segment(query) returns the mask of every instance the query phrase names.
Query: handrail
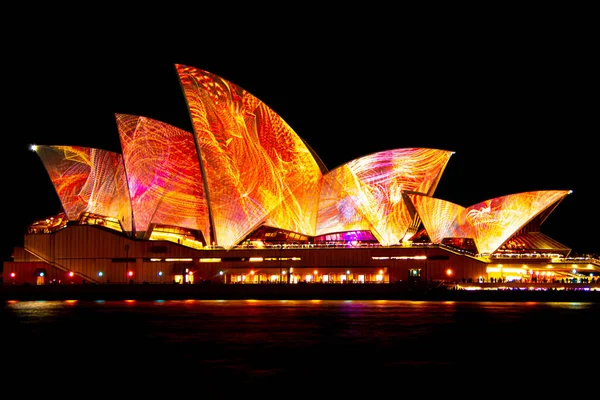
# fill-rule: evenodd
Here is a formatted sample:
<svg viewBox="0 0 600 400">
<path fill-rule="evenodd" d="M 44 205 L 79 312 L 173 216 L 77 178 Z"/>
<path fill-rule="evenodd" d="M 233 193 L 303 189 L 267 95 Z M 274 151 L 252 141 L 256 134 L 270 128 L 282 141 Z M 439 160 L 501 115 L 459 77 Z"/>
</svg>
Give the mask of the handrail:
<svg viewBox="0 0 600 400">
<path fill-rule="evenodd" d="M 78 271 L 72 270 L 58 263 L 49 260 L 39 254 L 38 254 L 26 247 L 24 247 L 24 250 L 37 257 L 49 265 L 58 269 L 65 272 L 72 272 L 83 279 L 93 283 L 103 283 L 95 278 L 92 278 Z"/>
</svg>

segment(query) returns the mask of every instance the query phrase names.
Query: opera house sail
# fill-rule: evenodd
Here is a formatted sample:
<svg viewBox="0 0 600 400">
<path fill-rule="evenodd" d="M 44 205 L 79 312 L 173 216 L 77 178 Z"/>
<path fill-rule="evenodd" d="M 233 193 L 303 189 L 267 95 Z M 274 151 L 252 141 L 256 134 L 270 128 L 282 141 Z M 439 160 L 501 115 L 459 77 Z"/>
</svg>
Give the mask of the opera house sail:
<svg viewBox="0 0 600 400">
<path fill-rule="evenodd" d="M 209 229 L 208 211 L 200 167 L 193 137 L 190 133 L 161 122 L 138 116 L 118 114 L 116 116 L 123 154 L 123 158 L 134 218 L 135 233 L 139 237 L 146 237 L 151 231 L 151 227 L 157 225 L 167 225 L 184 227 L 207 233 Z"/>
<path fill-rule="evenodd" d="M 317 235 L 324 235 L 328 233 L 361 230 L 370 231 L 380 244 L 387 245 L 399 244 L 405 236 L 413 219 L 403 201 L 402 191 L 415 191 L 428 195 L 432 194 L 452 153 L 448 151 L 430 149 L 411 148 L 384 151 L 369 155 L 349 162 L 327 173 L 325 177 L 319 201 L 319 212 L 317 224 Z"/>
<path fill-rule="evenodd" d="M 539 191 L 521 193 L 504 196 L 484 201 L 468 207 L 464 207 L 436 198 L 418 195 L 410 195 L 432 242 L 439 244 L 446 238 L 472 238 L 479 254 L 492 254 L 497 250 L 512 236 L 535 218 L 541 215 L 544 219 L 549 215 L 542 213 L 551 207 L 559 204 L 570 192 L 565 190 Z"/>
<path fill-rule="evenodd" d="M 322 179 L 322 174 L 318 164 L 305 144 L 286 122 L 261 101 L 243 89 L 213 74 L 187 66 L 177 65 L 177 70 L 190 113 L 206 180 L 207 196 L 213 223 L 212 242 L 229 249 L 246 237 L 252 230 L 265 223 L 309 235 L 314 235 L 319 200 L 314 194 L 319 192 Z"/>
<path fill-rule="evenodd" d="M 68 221 L 78 221 L 83 213 L 92 213 L 117 219 L 122 224 L 122 229 L 128 232 L 132 232 L 132 214 L 127 185 L 127 180 L 121 154 L 103 150 L 74 146 L 36 146 L 36 150 L 46 169 L 59 198 Z"/>
</svg>

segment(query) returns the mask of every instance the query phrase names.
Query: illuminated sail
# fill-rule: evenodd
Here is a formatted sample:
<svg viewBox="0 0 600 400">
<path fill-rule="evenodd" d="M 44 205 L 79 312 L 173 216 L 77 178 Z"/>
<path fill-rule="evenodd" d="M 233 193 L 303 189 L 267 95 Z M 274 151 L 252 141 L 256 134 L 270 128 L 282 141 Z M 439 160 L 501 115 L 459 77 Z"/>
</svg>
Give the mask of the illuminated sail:
<svg viewBox="0 0 600 400">
<path fill-rule="evenodd" d="M 432 193 L 452 153 L 448 151 L 422 148 L 407 148 L 379 152 L 353 160 L 327 173 L 321 191 L 317 224 L 317 235 L 354 230 L 370 230 L 380 243 L 387 245 L 396 244 L 402 240 L 412 220 L 411 216 L 402 198 L 402 191 L 414 191 L 424 193 Z"/>
<path fill-rule="evenodd" d="M 43 163 L 54 186 L 68 220 L 73 221 L 79 220 L 82 213 L 87 212 L 118 219 L 125 231 L 132 232 L 131 210 L 124 167 L 121 155 L 110 151 L 84 147 L 72 146 L 36 146 L 36 151 Z"/>
<path fill-rule="evenodd" d="M 474 238 L 476 235 L 473 228 L 468 224 L 458 224 L 457 221 L 459 215 L 466 209 L 462 206 L 443 200 L 423 195 L 410 194 L 409 197 L 413 203 L 419 215 L 431 242 L 436 244 L 440 244 L 444 238 L 452 237 L 469 238 Z"/>
<path fill-rule="evenodd" d="M 443 200 L 414 195 L 410 196 L 430 238 L 433 243 L 440 243 L 445 238 L 473 238 L 480 253 L 493 253 L 507 240 L 532 220 L 552 206 L 563 200 L 571 192 L 566 190 L 549 190 L 547 191 L 534 191 L 508 195 L 487 200 L 465 208 Z"/>
<path fill-rule="evenodd" d="M 319 192 L 322 176 L 317 162 L 307 147 L 286 122 L 261 101 L 243 89 L 211 73 L 188 66 L 175 65 L 185 95 L 200 150 L 206 181 L 214 228 L 214 241 L 227 249 L 236 244 L 257 227 L 264 223 L 307 234 L 314 233 L 318 205 L 315 194 Z"/>
<path fill-rule="evenodd" d="M 151 224 L 169 225 L 199 230 L 206 236 L 210 233 L 207 203 L 204 194 L 202 175 L 193 137 L 191 133 L 162 122 L 143 117 L 121 114 L 116 115 L 131 198 L 131 203 L 134 211 L 135 227 L 137 234 L 141 236 L 150 229 Z"/>
<path fill-rule="evenodd" d="M 508 239 L 536 216 L 568 195 L 570 191 L 565 190 L 533 191 L 509 195 L 488 200 L 469 207 L 458 216 L 458 224 L 468 224 L 474 228 L 476 233 L 475 241 L 480 253 L 491 253 L 495 251 Z"/>
</svg>

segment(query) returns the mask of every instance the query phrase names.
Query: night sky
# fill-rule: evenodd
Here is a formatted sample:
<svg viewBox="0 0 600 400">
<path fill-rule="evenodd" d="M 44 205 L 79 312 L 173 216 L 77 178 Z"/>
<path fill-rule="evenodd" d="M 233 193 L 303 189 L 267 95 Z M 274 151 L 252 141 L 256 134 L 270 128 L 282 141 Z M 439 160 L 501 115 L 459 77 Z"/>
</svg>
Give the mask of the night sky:
<svg viewBox="0 0 600 400">
<path fill-rule="evenodd" d="M 191 131 L 191 124 L 174 65 L 178 63 L 210 71 L 246 89 L 276 112 L 317 152 L 329 169 L 373 152 L 397 148 L 422 147 L 454 151 L 434 196 L 466 207 L 491 198 L 533 190 L 573 190 L 541 226 L 542 232 L 573 249 L 572 254 L 600 253 L 598 192 L 597 104 L 597 64 L 592 62 L 596 47 L 587 36 L 559 33 L 552 35 L 508 35 L 500 31 L 497 35 L 441 36 L 417 43 L 410 40 L 387 41 L 384 46 L 373 46 L 371 40 L 328 38 L 308 43 L 294 42 L 283 46 L 242 38 L 231 51 L 212 51 L 224 45 L 210 46 L 200 41 L 177 52 L 168 42 L 130 41 L 117 45 L 109 40 L 80 47 L 72 36 L 41 38 L 36 43 L 10 44 L 6 50 L 14 62 L 4 64 L 4 139 L 2 164 L 4 173 L 3 260 L 9 260 L 13 247 L 22 245 L 23 233 L 30 222 L 61 212 L 60 204 L 39 157 L 28 149 L 30 144 L 86 146 L 121 152 L 114 114 L 122 113 L 146 116 Z"/>
</svg>

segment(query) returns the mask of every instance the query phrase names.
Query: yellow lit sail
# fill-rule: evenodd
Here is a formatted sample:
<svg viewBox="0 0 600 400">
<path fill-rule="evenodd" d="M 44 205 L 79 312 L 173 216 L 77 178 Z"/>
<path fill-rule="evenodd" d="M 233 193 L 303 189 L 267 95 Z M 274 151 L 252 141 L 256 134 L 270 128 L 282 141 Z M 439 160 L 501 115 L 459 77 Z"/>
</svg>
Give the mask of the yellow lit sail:
<svg viewBox="0 0 600 400">
<path fill-rule="evenodd" d="M 319 192 L 322 176 L 319 166 L 308 148 L 286 122 L 261 101 L 243 89 L 214 74 L 188 66 L 175 65 L 185 95 L 200 150 L 204 170 L 214 227 L 214 241 L 218 245 L 228 248 L 236 244 L 263 222 L 290 230 L 308 234 L 314 233 L 318 202 L 314 194 Z"/>
<path fill-rule="evenodd" d="M 545 191 L 534 191 L 508 195 L 487 200 L 466 208 L 442 200 L 420 195 L 410 195 L 410 198 L 421 218 L 430 238 L 433 243 L 440 243 L 444 237 L 473 238 L 480 253 L 493 253 L 507 240 L 528 223 L 547 209 L 561 201 L 569 194 L 569 190 L 547 190 Z"/>
</svg>

